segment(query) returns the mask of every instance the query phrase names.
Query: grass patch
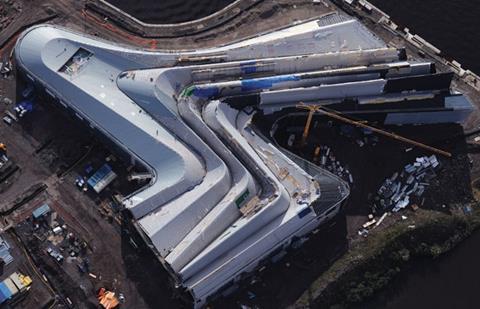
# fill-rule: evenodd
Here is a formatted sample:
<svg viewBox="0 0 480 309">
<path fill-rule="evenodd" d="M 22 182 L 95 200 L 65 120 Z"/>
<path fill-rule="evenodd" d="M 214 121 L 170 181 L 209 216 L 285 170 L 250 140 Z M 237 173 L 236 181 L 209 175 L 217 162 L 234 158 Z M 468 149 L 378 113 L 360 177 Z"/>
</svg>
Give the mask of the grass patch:
<svg viewBox="0 0 480 309">
<path fill-rule="evenodd" d="M 342 308 L 365 301 L 376 292 L 387 285 L 404 267 L 414 259 L 424 257 L 435 258 L 452 249 L 480 226 L 480 209 L 478 205 L 471 205 L 474 209 L 471 214 L 467 216 L 458 211 L 453 214 L 446 214 L 441 212 L 425 210 L 420 210 L 405 221 L 399 221 L 384 230 L 373 230 L 367 238 L 353 241 L 348 252 L 333 264 L 329 269 L 313 282 L 309 289 L 297 300 L 293 307 L 298 308 Z M 414 228 L 408 227 L 414 224 Z"/>
</svg>

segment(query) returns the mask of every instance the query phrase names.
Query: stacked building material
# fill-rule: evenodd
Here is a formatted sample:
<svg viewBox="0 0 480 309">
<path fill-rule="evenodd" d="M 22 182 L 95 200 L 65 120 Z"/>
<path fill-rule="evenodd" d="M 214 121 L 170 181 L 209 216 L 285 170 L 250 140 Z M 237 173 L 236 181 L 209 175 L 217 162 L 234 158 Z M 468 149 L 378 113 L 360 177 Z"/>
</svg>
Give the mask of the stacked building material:
<svg viewBox="0 0 480 309">
<path fill-rule="evenodd" d="M 326 169 L 332 173 L 338 176 L 353 185 L 353 177 L 348 168 L 342 166 L 340 162 L 336 158 L 331 150 L 331 148 L 325 145 L 326 146 L 318 146 L 315 151 L 314 162 Z"/>
<path fill-rule="evenodd" d="M 391 177 L 386 179 L 377 192 L 374 203 L 374 212 L 381 213 L 390 211 L 397 212 L 411 204 L 415 199 L 419 199 L 424 194 L 426 189 L 431 184 L 429 183 L 436 175 L 435 170 L 439 167 L 440 163 L 435 155 L 428 157 L 428 156 L 416 158 L 415 162 L 411 164 L 407 164 L 401 172 L 394 173 Z"/>
</svg>

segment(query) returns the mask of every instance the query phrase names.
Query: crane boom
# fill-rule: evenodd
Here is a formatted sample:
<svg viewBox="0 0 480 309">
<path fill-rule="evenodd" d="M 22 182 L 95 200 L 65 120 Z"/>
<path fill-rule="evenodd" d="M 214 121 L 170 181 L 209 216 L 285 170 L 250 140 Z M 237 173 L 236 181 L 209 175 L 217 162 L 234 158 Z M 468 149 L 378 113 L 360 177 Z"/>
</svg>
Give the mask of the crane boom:
<svg viewBox="0 0 480 309">
<path fill-rule="evenodd" d="M 302 103 L 302 104 L 297 105 L 297 108 L 305 109 L 309 110 L 309 115 L 314 112 L 318 112 L 324 115 L 337 120 L 359 127 L 365 128 L 384 136 L 395 139 L 400 141 L 432 152 L 446 157 L 452 157 L 451 153 L 410 139 L 391 132 L 386 131 L 366 124 L 362 121 L 356 121 L 343 116 L 338 112 L 319 105 L 314 106 L 312 105 L 306 105 Z M 307 128 L 303 132 L 308 134 Z M 302 140 L 303 142 L 303 135 Z"/>
</svg>

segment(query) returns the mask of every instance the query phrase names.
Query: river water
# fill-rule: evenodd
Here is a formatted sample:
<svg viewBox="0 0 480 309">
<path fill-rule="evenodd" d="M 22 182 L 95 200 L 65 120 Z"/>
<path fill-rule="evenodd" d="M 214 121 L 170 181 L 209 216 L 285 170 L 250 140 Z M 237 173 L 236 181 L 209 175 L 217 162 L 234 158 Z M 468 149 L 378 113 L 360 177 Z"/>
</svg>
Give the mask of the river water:
<svg viewBox="0 0 480 309">
<path fill-rule="evenodd" d="M 235 0 L 148 0 L 108 0 L 106 1 L 118 7 L 131 15 L 144 22 L 162 24 L 176 23 L 189 21 L 207 16 L 225 7 Z"/>
<path fill-rule="evenodd" d="M 390 15 L 393 20 L 403 28 L 407 26 L 412 32 L 421 36 L 441 50 L 446 55 L 451 57 L 461 63 L 464 68 L 470 69 L 480 75 L 479 46 L 480 48 L 480 0 L 368 0 Z"/>
<path fill-rule="evenodd" d="M 434 261 L 426 260 L 415 263 L 409 270 L 398 276 L 388 288 L 376 295 L 373 299 L 359 308 L 376 308 L 397 309 L 412 308 L 461 309 L 480 308 L 480 233 L 479 231 L 452 252 Z M 390 15 L 394 21 L 402 27 L 408 26 L 411 32 L 418 34 L 442 50 L 443 54 L 460 62 L 465 67 L 480 75 L 479 47 L 480 49 L 480 0 L 369 0 Z M 146 22 L 155 23 L 172 23 L 186 21 L 206 16 L 228 5 L 234 0 L 191 0 L 187 1 L 169 0 L 136 0 L 133 6 L 131 0 L 107 0 Z"/>
<path fill-rule="evenodd" d="M 360 308 L 376 309 L 374 308 L 397 309 L 411 308 L 460 309 L 480 308 L 480 231 L 475 234 L 450 253 L 433 261 L 429 259 L 416 263 L 408 270 L 397 277 L 386 289 L 375 296 L 371 301 L 364 304 Z M 478 48 L 480 47 L 480 0 L 369 0 L 387 13 L 398 25 L 407 25 L 412 32 L 418 34 L 439 48 L 445 54 L 460 62 L 462 66 L 480 74 L 480 65 Z"/>
<path fill-rule="evenodd" d="M 480 308 L 480 233 L 477 232 L 452 251 L 436 260 L 426 259 L 415 263 L 410 269 L 396 277 L 386 289 L 378 294 L 370 301 L 357 308 L 373 309 L 379 308 L 392 309 L 420 308 L 428 309 L 432 308 L 439 309 L 469 309 Z"/>
</svg>

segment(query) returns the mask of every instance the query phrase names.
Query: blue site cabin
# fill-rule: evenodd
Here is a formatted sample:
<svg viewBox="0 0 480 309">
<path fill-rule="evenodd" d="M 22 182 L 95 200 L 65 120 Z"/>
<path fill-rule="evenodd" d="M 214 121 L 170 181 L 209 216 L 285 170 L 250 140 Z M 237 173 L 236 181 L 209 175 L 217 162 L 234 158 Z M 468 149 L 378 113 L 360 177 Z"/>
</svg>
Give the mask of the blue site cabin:
<svg viewBox="0 0 480 309">
<path fill-rule="evenodd" d="M 13 294 L 12 293 L 8 287 L 4 282 L 0 282 L 0 304 L 4 303 L 7 300 L 11 298 Z"/>
<path fill-rule="evenodd" d="M 50 208 L 47 204 L 43 204 L 43 205 L 39 207 L 33 211 L 32 216 L 35 218 L 33 219 L 37 219 L 49 213 L 50 212 Z"/>
<path fill-rule="evenodd" d="M 102 167 L 95 172 L 87 181 L 88 185 L 98 193 L 100 192 L 107 186 L 116 178 L 116 174 L 115 174 L 110 166 L 106 162 Z"/>
</svg>

